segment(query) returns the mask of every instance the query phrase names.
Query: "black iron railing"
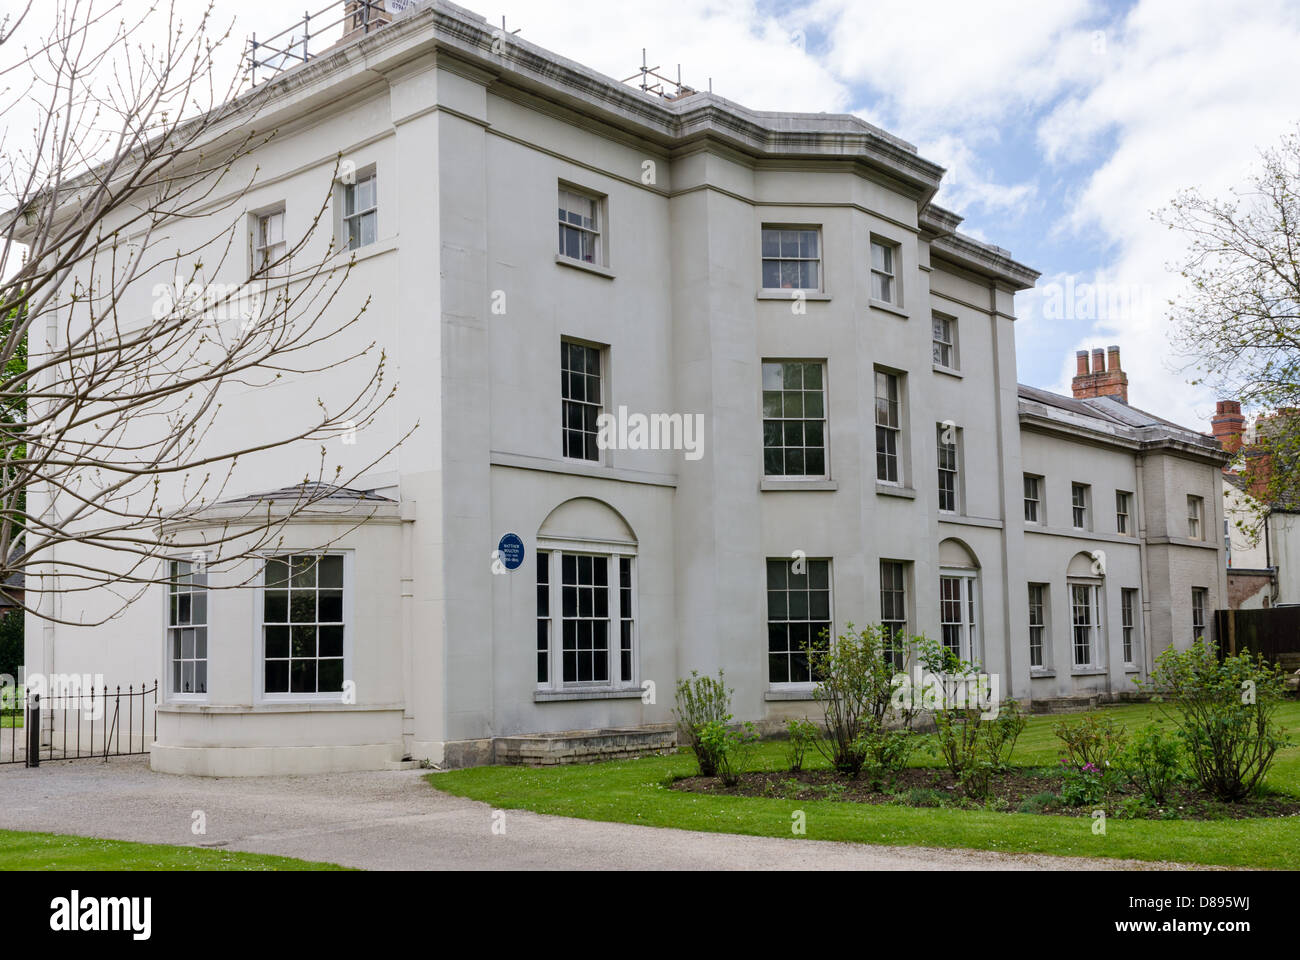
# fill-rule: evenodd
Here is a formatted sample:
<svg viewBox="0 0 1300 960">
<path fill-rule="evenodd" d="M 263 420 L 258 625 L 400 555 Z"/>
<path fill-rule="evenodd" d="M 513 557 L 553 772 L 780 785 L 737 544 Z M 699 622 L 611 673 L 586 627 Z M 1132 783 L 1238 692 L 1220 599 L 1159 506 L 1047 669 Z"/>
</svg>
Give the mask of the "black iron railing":
<svg viewBox="0 0 1300 960">
<path fill-rule="evenodd" d="M 22 763 L 30 767 L 39 766 L 42 761 L 72 760 L 146 754 L 156 737 L 158 681 L 150 685 L 129 685 L 127 691 L 106 686 L 54 690 L 44 695 L 13 687 L 7 688 L 0 709 L 0 764 Z"/>
</svg>

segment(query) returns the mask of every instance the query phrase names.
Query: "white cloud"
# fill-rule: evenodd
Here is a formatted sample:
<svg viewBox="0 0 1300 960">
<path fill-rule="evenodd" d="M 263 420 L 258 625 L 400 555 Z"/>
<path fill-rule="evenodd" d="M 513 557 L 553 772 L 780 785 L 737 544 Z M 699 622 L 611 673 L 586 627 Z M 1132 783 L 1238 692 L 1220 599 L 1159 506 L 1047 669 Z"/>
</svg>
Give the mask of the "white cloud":
<svg viewBox="0 0 1300 960">
<path fill-rule="evenodd" d="M 1095 142 L 1104 135 L 1114 146 L 1088 178 L 1068 211 L 1067 227 L 1075 232 L 1098 231 L 1116 252 L 1104 269 L 1111 283 L 1151 289 L 1151 308 L 1121 322 L 1103 319 L 1093 324 L 1091 335 L 1123 343 L 1133 402 L 1190 425 L 1203 427 L 1214 398 L 1189 386 L 1169 343 L 1165 304 L 1180 293 L 1180 280 L 1165 268 L 1181 258 L 1184 240 L 1149 217 L 1183 187 L 1196 187 L 1217 195 L 1242 182 L 1254 163 L 1259 147 L 1270 146 L 1300 118 L 1300 85 L 1293 66 L 1300 39 L 1300 10 L 1279 2 L 1222 3 L 1143 0 L 1129 14 L 1110 45 L 1113 65 L 1091 88 L 1046 118 L 1039 129 L 1047 157 L 1059 158 L 1077 142 Z"/>
<path fill-rule="evenodd" d="M 892 105 L 894 115 L 905 128 L 923 131 L 969 129 L 1048 102 L 1070 83 L 1096 74 L 1102 66 L 1094 50 L 1090 22 L 1098 13 L 1091 0 L 1059 0 L 1049 3 L 1026 3 L 1015 0 L 949 0 L 908 4 L 863 3 L 858 0 L 816 0 L 809 14 L 826 28 L 830 47 L 828 60 L 835 74 L 850 82 L 868 87 Z"/>
</svg>

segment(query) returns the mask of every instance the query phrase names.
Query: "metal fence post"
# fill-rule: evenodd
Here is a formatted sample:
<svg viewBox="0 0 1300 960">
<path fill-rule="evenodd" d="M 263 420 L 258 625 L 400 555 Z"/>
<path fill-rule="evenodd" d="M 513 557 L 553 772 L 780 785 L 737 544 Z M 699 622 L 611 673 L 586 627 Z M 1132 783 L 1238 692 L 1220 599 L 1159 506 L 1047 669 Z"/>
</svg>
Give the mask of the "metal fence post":
<svg viewBox="0 0 1300 960">
<path fill-rule="evenodd" d="M 28 725 L 28 744 L 26 766 L 31 767 L 39 767 L 40 762 L 39 752 L 40 730 L 40 694 L 33 694 L 28 710 L 28 716 L 26 721 Z"/>
</svg>

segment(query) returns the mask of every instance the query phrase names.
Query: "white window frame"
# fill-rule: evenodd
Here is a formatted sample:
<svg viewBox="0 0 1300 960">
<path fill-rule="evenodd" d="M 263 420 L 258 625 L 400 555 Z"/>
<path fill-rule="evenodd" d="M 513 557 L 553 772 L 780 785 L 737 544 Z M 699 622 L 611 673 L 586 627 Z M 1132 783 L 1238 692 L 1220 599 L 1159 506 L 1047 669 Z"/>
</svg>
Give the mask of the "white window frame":
<svg viewBox="0 0 1300 960">
<path fill-rule="evenodd" d="M 372 168 L 363 173 L 358 173 L 351 183 L 340 183 L 339 201 L 340 205 L 340 239 L 342 247 L 349 251 L 355 251 L 372 245 L 379 241 L 378 220 L 377 213 L 379 200 L 377 170 Z M 349 199 L 354 203 L 358 189 L 368 181 L 372 184 L 373 201 L 370 206 L 348 212 Z M 373 227 L 373 239 L 367 242 L 363 240 L 363 222 L 365 217 L 372 217 Z M 357 243 L 353 245 L 351 225 L 354 220 L 357 224 Z"/>
<path fill-rule="evenodd" d="M 1050 584 L 1041 582 L 1030 582 L 1028 586 L 1029 617 L 1028 622 L 1029 650 L 1029 663 L 1031 672 L 1046 672 L 1051 670 L 1051 653 L 1050 630 L 1051 613 Z M 1035 649 L 1038 655 L 1038 663 L 1034 663 Z M 1035 630 L 1038 630 L 1037 643 L 1035 643 Z M 1035 591 L 1038 591 L 1038 599 L 1035 603 Z M 1034 616 L 1037 607 L 1037 618 Z"/>
<path fill-rule="evenodd" d="M 353 678 L 355 619 L 354 615 L 355 551 L 351 549 L 298 548 L 263 551 L 256 555 L 262 568 L 258 571 L 253 615 L 254 633 L 254 687 L 256 703 L 342 703 Z M 265 621 L 266 565 L 268 560 L 281 559 L 304 555 L 325 556 L 340 556 L 343 560 L 343 618 L 344 634 L 343 657 L 343 692 L 310 693 L 295 692 L 281 693 L 267 693 L 265 689 Z"/>
<path fill-rule="evenodd" d="M 597 444 L 596 457 L 574 457 L 566 450 L 569 431 L 566 413 L 568 404 L 576 404 L 585 410 L 594 407 L 597 425 L 601 416 L 609 407 L 609 351 L 606 346 L 568 337 L 561 337 L 561 376 L 560 407 L 561 443 L 560 450 L 562 458 L 568 462 L 591 464 L 604 464 L 606 456 Z M 598 358 L 599 370 L 596 376 L 600 395 L 598 404 L 587 399 L 579 400 L 567 397 L 569 372 L 578 372 L 565 366 L 567 349 L 570 345 L 594 351 Z M 582 436 L 588 436 L 590 432 L 583 429 Z M 594 434 L 599 438 L 599 426 Z"/>
<path fill-rule="evenodd" d="M 1076 530 L 1090 530 L 1091 512 L 1091 489 L 1089 485 L 1080 483 L 1071 483 L 1071 514 L 1072 528 Z M 1082 497 L 1077 496 L 1082 492 Z"/>
<path fill-rule="evenodd" d="M 904 448 L 903 428 L 905 421 L 903 376 L 897 373 L 877 367 L 873 369 L 874 421 L 875 428 L 876 482 L 891 486 L 904 487 L 905 477 L 903 456 Z M 880 405 L 883 399 L 887 407 L 893 403 L 895 424 L 882 423 L 880 417 Z M 883 454 L 887 463 L 892 456 L 896 474 L 893 478 L 881 477 L 880 458 Z M 889 444 L 885 443 L 886 453 L 881 453 L 881 430 L 888 431 L 893 439 L 893 454 L 887 453 Z M 886 388 L 886 396 L 882 398 L 880 394 L 880 377 L 886 378 L 886 385 L 893 383 L 895 399 L 890 400 Z"/>
<path fill-rule="evenodd" d="M 937 469 L 937 486 L 936 495 L 939 513 L 949 515 L 959 515 L 962 511 L 961 468 L 961 428 L 954 426 L 949 426 L 941 422 L 937 424 L 936 437 Z M 951 507 L 944 507 L 943 502 L 945 477 L 951 477 Z M 943 443 L 943 435 L 950 429 L 954 432 L 953 442 L 948 444 Z"/>
<path fill-rule="evenodd" d="M 1134 668 L 1138 665 L 1140 634 L 1139 626 L 1140 618 L 1140 596 L 1138 588 L 1121 588 L 1121 654 L 1125 667 Z"/>
<path fill-rule="evenodd" d="M 869 260 L 871 288 L 869 292 L 871 302 L 897 308 L 901 307 L 901 286 L 899 282 L 899 245 L 884 238 L 873 235 L 870 239 Z M 890 295 L 884 298 L 877 295 L 877 283 L 886 285 Z M 876 251 L 881 251 L 883 255 L 878 260 Z"/>
<path fill-rule="evenodd" d="M 1105 668 L 1102 656 L 1105 649 L 1102 601 L 1102 585 L 1099 581 L 1075 579 L 1067 581 L 1067 587 L 1071 626 L 1070 640 L 1071 650 L 1071 662 L 1074 669 L 1080 671 L 1098 671 Z M 1078 631 L 1081 625 L 1086 627 L 1089 662 L 1079 662 L 1079 652 Z M 1090 622 L 1085 625 L 1076 622 L 1076 614 L 1083 609 L 1089 610 Z M 1077 590 L 1086 591 L 1086 605 L 1078 603 Z"/>
<path fill-rule="evenodd" d="M 1193 642 L 1203 639 L 1208 635 L 1208 608 L 1209 592 L 1207 588 L 1201 587 L 1192 587 L 1192 605 L 1191 609 L 1192 635 Z"/>
<path fill-rule="evenodd" d="M 773 622 L 792 623 L 821 623 L 811 616 L 811 604 L 806 618 L 792 620 L 789 615 L 788 600 L 789 589 L 787 579 L 787 607 L 785 620 L 775 621 L 771 618 L 769 604 L 770 581 L 768 577 L 768 563 L 780 563 L 792 567 L 794 561 L 789 557 L 767 557 L 763 565 L 763 589 L 762 593 L 764 608 L 763 625 L 764 676 L 770 690 L 813 690 L 818 682 L 811 679 L 811 663 L 810 661 L 810 681 L 772 681 L 769 654 L 771 653 L 769 627 Z M 828 615 L 828 643 L 833 646 L 836 640 L 835 611 L 834 563 L 830 557 L 808 557 L 806 563 L 825 563 L 827 573 Z M 819 638 L 812 635 L 810 626 L 809 647 Z"/>
<path fill-rule="evenodd" d="M 1187 507 L 1188 539 L 1196 541 L 1204 541 L 1204 518 L 1205 514 L 1203 497 L 1188 494 L 1187 501 Z"/>
<path fill-rule="evenodd" d="M 885 632 L 885 642 L 891 651 L 893 664 L 896 670 L 902 670 L 906 668 L 903 656 L 905 652 L 901 645 L 894 646 L 899 640 L 905 645 L 908 635 L 908 582 L 909 562 L 882 558 L 879 562 L 881 625 Z M 896 615 L 886 619 L 886 593 L 897 594 L 896 600 L 898 607 L 892 612 Z M 897 587 L 892 584 L 886 585 L 886 567 L 897 570 L 899 581 Z"/>
<path fill-rule="evenodd" d="M 767 358 L 760 361 L 760 379 L 764 376 L 767 367 L 775 366 L 781 369 L 781 386 L 779 390 L 770 390 L 765 382 L 761 382 L 760 404 L 765 404 L 764 394 L 779 392 L 782 398 L 782 415 L 778 417 L 767 417 L 765 407 L 761 410 L 763 429 L 763 479 L 786 481 L 816 481 L 827 480 L 830 476 L 828 386 L 826 361 L 821 359 Z M 786 474 L 767 474 L 766 456 L 769 449 L 778 449 L 782 451 L 782 466 L 784 471 L 786 465 L 785 450 L 802 450 L 806 468 L 807 462 L 807 451 L 821 449 L 824 469 L 819 473 Z M 787 393 L 804 395 L 820 393 L 822 409 L 821 417 L 808 416 L 805 408 L 803 415 L 795 417 L 784 417 L 784 399 Z M 820 390 L 811 390 L 802 385 L 797 388 L 785 388 L 785 367 L 794 363 L 802 367 L 815 366 L 820 369 L 821 383 Z M 786 446 L 784 430 L 787 423 L 803 423 L 804 444 L 800 447 Z M 780 424 L 783 440 L 779 447 L 768 446 L 766 435 L 768 423 Z M 822 441 L 820 447 L 806 444 L 807 424 L 821 425 Z"/>
<path fill-rule="evenodd" d="M 1131 492 L 1116 490 L 1116 523 L 1117 535 L 1130 536 L 1134 535 L 1132 528 L 1132 506 L 1133 496 Z"/>
<path fill-rule="evenodd" d="M 558 256 L 567 261 L 597 267 L 608 268 L 607 195 L 583 188 L 560 180 L 558 185 L 556 211 L 558 231 L 557 238 Z M 581 223 L 575 223 L 561 216 L 561 212 L 572 216 L 579 213 L 568 206 L 570 197 L 590 202 L 592 206 L 591 226 Z M 590 260 L 570 255 L 567 251 L 566 231 L 573 231 L 584 237 L 592 256 Z"/>
<path fill-rule="evenodd" d="M 554 625 L 555 615 L 553 591 L 553 552 L 544 548 L 539 544 L 534 551 L 535 617 L 536 622 L 534 672 L 539 672 L 540 664 L 545 661 L 546 678 L 536 677 L 536 687 L 541 690 L 549 689 L 553 678 L 554 640 Z M 542 596 L 546 597 L 546 612 L 544 616 L 540 609 Z M 546 569 L 547 581 L 544 585 L 540 581 L 542 569 Z M 545 634 L 545 646 L 542 645 L 543 626 Z"/>
<path fill-rule="evenodd" d="M 822 228 L 820 224 L 780 224 L 764 223 L 760 229 L 760 278 L 761 290 L 772 291 L 800 290 L 806 292 L 822 293 L 825 289 L 825 277 L 823 257 L 824 247 Z M 782 263 L 815 264 L 817 284 L 813 286 L 787 287 L 783 285 L 774 287 L 768 286 L 765 275 L 767 263 L 776 263 L 779 283 Z M 816 238 L 816 257 L 786 255 L 782 248 L 783 239 L 779 235 L 788 232 L 813 234 Z M 777 233 L 777 254 L 773 256 L 766 253 L 764 242 L 768 233 Z"/>
<path fill-rule="evenodd" d="M 163 591 L 164 613 L 163 617 L 164 627 L 165 700 L 179 702 L 206 702 L 209 698 L 211 683 L 212 597 L 206 565 L 202 573 L 196 574 L 193 569 L 196 559 L 193 554 L 167 557 L 167 578 Z M 172 564 L 188 564 L 191 568 L 187 576 L 203 576 L 204 610 L 203 624 L 193 623 L 193 603 L 191 599 L 191 622 L 173 624 L 171 614 L 171 597 L 186 593 L 194 594 L 194 590 L 180 591 L 176 589 L 179 572 L 172 569 Z M 177 665 L 201 660 L 205 665 L 205 690 L 201 692 L 192 691 L 188 693 L 173 690 Z M 204 631 L 204 656 L 177 659 L 173 656 L 174 642 L 174 633 L 201 627 Z"/>
<path fill-rule="evenodd" d="M 932 355 L 933 365 L 944 370 L 960 370 L 958 346 L 958 322 L 955 317 L 937 312 L 932 312 Z M 949 362 L 945 362 L 941 357 L 946 350 Z"/>
<path fill-rule="evenodd" d="M 549 579 L 550 644 L 547 681 L 536 683 L 537 689 L 550 692 L 615 691 L 640 689 L 639 602 L 637 544 L 611 541 L 538 538 L 535 551 L 550 554 Z M 587 556 L 606 559 L 607 565 L 607 649 L 610 679 L 597 681 L 565 681 L 563 670 L 563 625 L 565 621 L 563 603 L 563 558 L 565 554 L 577 557 Z M 631 676 L 623 676 L 620 652 L 620 635 L 619 559 L 631 560 L 632 621 Z M 536 649 L 533 660 L 534 677 L 536 673 Z"/>
<path fill-rule="evenodd" d="M 981 657 L 979 577 L 977 570 L 961 568 L 941 568 L 939 580 L 939 601 L 940 643 L 945 649 L 949 649 L 945 627 L 957 627 L 960 650 L 957 656 L 969 663 L 978 663 Z M 958 599 L 961 622 L 946 619 L 944 604 L 953 602 L 944 597 L 944 582 L 957 582 L 960 595 Z"/>
<path fill-rule="evenodd" d="M 251 243 L 252 257 L 250 275 L 268 279 L 283 278 L 288 274 L 288 263 L 281 263 L 277 266 L 270 265 L 282 259 L 287 255 L 288 246 L 285 237 L 285 226 L 286 208 L 282 205 L 251 214 Z M 279 239 L 267 242 L 267 228 L 272 224 L 278 222 Z"/>
<path fill-rule="evenodd" d="M 1024 502 L 1027 509 L 1030 503 L 1034 504 L 1035 517 L 1031 520 L 1027 515 L 1024 523 L 1039 526 L 1045 525 L 1046 519 L 1043 497 L 1045 482 L 1042 476 L 1027 473 L 1022 475 L 1025 489 Z M 1032 480 L 1035 496 L 1032 498 L 1028 496 L 1028 485 Z"/>
</svg>

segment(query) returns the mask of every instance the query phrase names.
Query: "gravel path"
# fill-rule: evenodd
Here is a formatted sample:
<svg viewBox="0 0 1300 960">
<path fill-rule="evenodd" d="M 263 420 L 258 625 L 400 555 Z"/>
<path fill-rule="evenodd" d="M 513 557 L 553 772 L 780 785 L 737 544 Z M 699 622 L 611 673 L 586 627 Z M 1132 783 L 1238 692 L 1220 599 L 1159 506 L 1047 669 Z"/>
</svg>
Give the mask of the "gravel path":
<svg viewBox="0 0 1300 960">
<path fill-rule="evenodd" d="M 505 835 L 493 834 L 494 813 L 488 805 L 446 795 L 427 786 L 419 770 L 258 779 L 206 779 L 152 773 L 144 756 L 111 760 L 45 764 L 41 769 L 0 768 L 0 828 L 63 833 L 145 842 L 203 845 L 374 869 L 739 869 L 751 870 L 1166 869 L 1181 865 L 908 847 L 877 847 L 844 843 L 751 837 L 603 823 L 505 810 Z M 206 835 L 192 833 L 195 811 L 204 812 Z"/>
</svg>

